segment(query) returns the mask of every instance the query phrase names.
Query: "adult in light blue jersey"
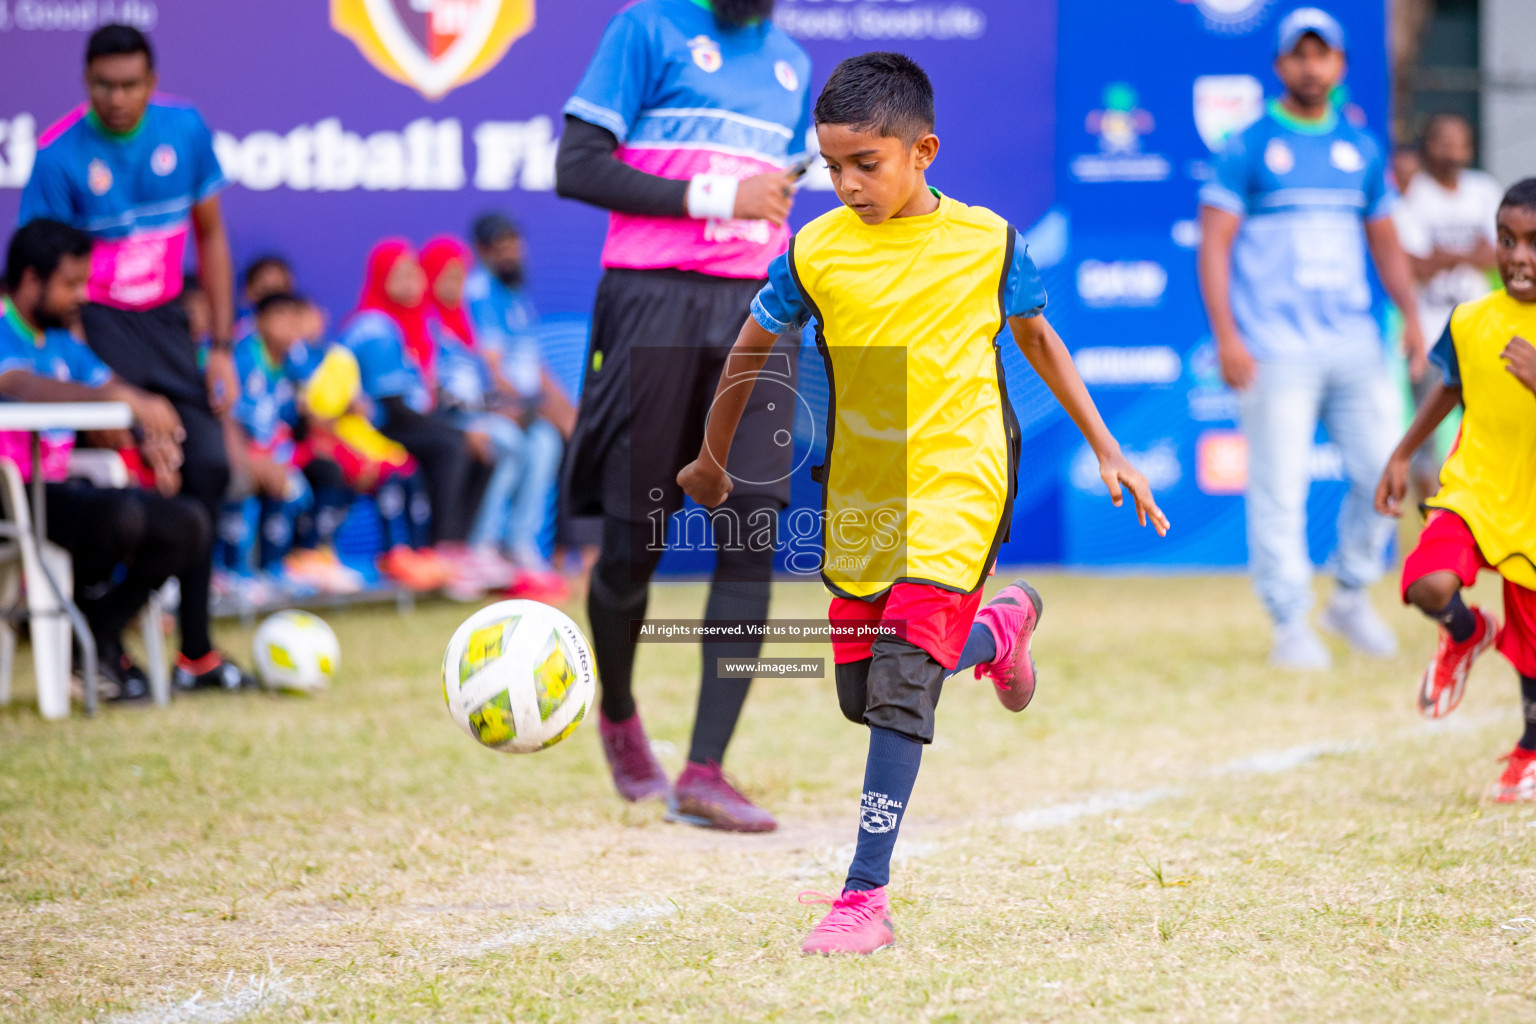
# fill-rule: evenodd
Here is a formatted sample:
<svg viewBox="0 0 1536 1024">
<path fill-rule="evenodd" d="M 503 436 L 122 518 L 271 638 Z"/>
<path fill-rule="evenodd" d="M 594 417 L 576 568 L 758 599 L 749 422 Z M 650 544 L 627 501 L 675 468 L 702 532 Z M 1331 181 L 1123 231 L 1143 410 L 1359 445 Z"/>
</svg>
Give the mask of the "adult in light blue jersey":
<svg viewBox="0 0 1536 1024">
<path fill-rule="evenodd" d="M 1293 12 L 1280 23 L 1275 70 L 1286 90 L 1259 121 L 1232 139 L 1201 195 L 1203 235 L 1200 258 L 1202 288 L 1225 380 L 1240 393 L 1241 422 L 1249 444 L 1248 537 L 1254 586 L 1275 623 L 1271 663 L 1292 668 L 1327 668 L 1331 655 L 1308 622 L 1312 598 L 1306 523 L 1312 448 L 1319 420 L 1340 449 L 1351 487 L 1340 516 L 1338 543 L 1331 562 L 1338 584 L 1321 621 L 1325 629 L 1343 635 L 1354 648 L 1378 657 L 1395 654 L 1397 639 L 1371 608 L 1365 588 L 1380 576 L 1392 523 L 1373 511 L 1373 489 L 1393 445 L 1398 406 L 1384 365 L 1381 330 L 1374 317 L 1366 254 L 1370 251 L 1383 284 L 1405 317 L 1404 348 L 1415 376 L 1423 372 L 1425 350 L 1409 265 L 1390 217 L 1397 196 L 1386 180 L 1386 156 L 1375 136 L 1340 117 L 1331 97 L 1345 70 L 1345 33 L 1333 16 L 1310 6 Z"/>
</svg>

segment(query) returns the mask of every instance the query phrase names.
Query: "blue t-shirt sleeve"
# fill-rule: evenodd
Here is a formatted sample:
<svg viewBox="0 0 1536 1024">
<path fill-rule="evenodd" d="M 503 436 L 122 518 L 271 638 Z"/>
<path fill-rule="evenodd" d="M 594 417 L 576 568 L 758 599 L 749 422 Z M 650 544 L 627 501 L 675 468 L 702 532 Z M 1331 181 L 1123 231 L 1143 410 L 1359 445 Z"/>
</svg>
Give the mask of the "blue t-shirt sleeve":
<svg viewBox="0 0 1536 1024">
<path fill-rule="evenodd" d="M 1047 302 L 1046 290 L 1037 268 L 1028 254 L 1028 247 L 1017 237 L 1016 231 L 1012 257 L 1005 286 L 1004 304 L 1006 317 L 1030 318 L 1041 314 Z"/>
<path fill-rule="evenodd" d="M 194 112 L 189 112 L 188 144 L 189 154 L 193 161 L 194 173 L 195 201 L 200 202 L 221 191 L 229 185 L 215 152 L 212 134 L 200 116 Z"/>
<path fill-rule="evenodd" d="M 112 371 L 87 345 L 66 332 L 59 332 L 64 335 L 59 344 L 72 381 L 94 388 L 104 387 L 113 377 Z"/>
<path fill-rule="evenodd" d="M 252 346 L 258 343 L 253 336 L 247 335 L 235 344 L 232 355 L 235 371 L 240 384 L 240 395 L 231 410 L 232 419 L 251 433 L 257 416 L 260 396 L 265 390 L 265 382 L 252 373 L 256 368 Z"/>
<path fill-rule="evenodd" d="M 1392 215 L 1398 204 L 1398 193 L 1388 180 L 1386 161 L 1379 145 L 1371 145 L 1364 188 L 1366 200 L 1365 215 L 1366 220 L 1376 220 Z"/>
<path fill-rule="evenodd" d="M 33 351 L 28 341 L 19 336 L 0 322 L 0 374 L 18 371 L 36 374 L 36 369 Z"/>
<path fill-rule="evenodd" d="M 414 383 L 413 375 L 405 360 L 403 341 L 395 324 L 382 315 L 358 317 L 346 330 L 341 340 L 354 354 L 358 361 L 362 390 L 371 398 L 378 399 L 408 394 Z"/>
<path fill-rule="evenodd" d="M 1461 381 L 1458 358 L 1449 322 L 1440 338 L 1429 353 L 1429 360 L 1441 369 L 1445 387 L 1461 387 Z"/>
<path fill-rule="evenodd" d="M 791 254 L 785 253 L 775 258 L 770 264 L 767 282 L 751 303 L 751 315 L 762 328 L 772 334 L 781 335 L 804 326 L 811 317 L 811 311 L 795 280 L 789 261 Z"/>
<path fill-rule="evenodd" d="M 650 33 L 637 15 L 625 10 L 614 17 L 607 27 L 594 56 L 573 95 L 564 108 L 564 113 L 609 130 L 622 144 L 640 113 L 651 82 L 654 64 Z"/>
<path fill-rule="evenodd" d="M 49 219 L 72 225 L 78 225 L 79 219 L 63 161 L 57 158 L 57 154 L 46 149 L 38 154 L 30 177 L 22 193 L 17 222 L 19 227 L 38 219 Z"/>
<path fill-rule="evenodd" d="M 1202 186 L 1199 194 L 1200 204 L 1243 216 L 1249 212 L 1248 207 L 1250 172 L 1250 157 L 1244 135 L 1236 135 L 1229 139 L 1226 146 L 1213 165 L 1213 177 Z"/>
</svg>

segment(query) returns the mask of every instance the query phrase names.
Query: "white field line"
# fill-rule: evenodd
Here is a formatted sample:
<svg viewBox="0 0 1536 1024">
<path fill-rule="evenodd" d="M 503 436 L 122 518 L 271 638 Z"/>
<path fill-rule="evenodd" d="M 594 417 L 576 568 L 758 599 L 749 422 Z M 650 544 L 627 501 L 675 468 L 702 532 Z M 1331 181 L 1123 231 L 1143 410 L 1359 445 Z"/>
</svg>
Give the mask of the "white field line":
<svg viewBox="0 0 1536 1024">
<path fill-rule="evenodd" d="M 245 987 L 232 992 L 233 973 L 226 980 L 223 995 L 206 1001 L 201 991 L 178 1003 L 158 1005 L 105 1018 L 102 1024 L 231 1024 L 257 1010 L 305 1002 L 309 993 L 295 993 L 275 968 L 264 977 L 252 976 Z M 600 907 L 581 913 L 559 915 L 451 950 L 453 957 L 474 957 L 511 947 L 528 945 L 546 937 L 583 937 L 677 914 L 676 904 L 651 902 Z M 1061 827 L 1083 819 L 1102 817 L 1117 811 L 1135 810 L 1188 792 L 1186 787 L 1157 787 L 1140 791 L 1102 790 L 1077 800 L 1028 809 L 1001 819 L 1001 823 L 1026 831 Z M 1308 743 L 1230 761 L 1211 769 L 1208 776 L 1216 778 L 1276 774 L 1300 768 L 1321 757 L 1367 750 L 1375 743 Z M 1508 713 L 1490 713 L 1426 723 L 1394 735 L 1394 739 L 1474 730 L 1509 717 Z M 828 851 L 783 873 L 792 877 L 816 874 L 852 860 L 853 844 Z M 898 841 L 892 862 L 921 859 L 940 851 L 944 844 L 938 840 Z M 1523 919 L 1516 919 L 1515 928 L 1525 927 Z"/>
<path fill-rule="evenodd" d="M 178 1002 L 154 1005 L 135 1011 L 120 1013 L 105 1018 L 105 1024 L 230 1024 L 258 1010 L 280 1008 L 291 1003 L 303 1002 L 308 994 L 294 992 L 277 969 L 271 967 L 266 975 L 252 975 L 243 987 L 237 988 L 233 971 L 226 979 L 221 994 L 208 999 L 202 991 Z"/>
<path fill-rule="evenodd" d="M 600 907 L 583 913 L 554 916 L 540 924 L 521 927 L 457 948 L 451 955 L 455 957 L 477 956 L 509 947 L 528 945 L 546 937 L 581 937 L 619 929 L 635 923 L 652 920 L 675 914 L 678 909 L 673 903 L 646 903 Z"/>
</svg>

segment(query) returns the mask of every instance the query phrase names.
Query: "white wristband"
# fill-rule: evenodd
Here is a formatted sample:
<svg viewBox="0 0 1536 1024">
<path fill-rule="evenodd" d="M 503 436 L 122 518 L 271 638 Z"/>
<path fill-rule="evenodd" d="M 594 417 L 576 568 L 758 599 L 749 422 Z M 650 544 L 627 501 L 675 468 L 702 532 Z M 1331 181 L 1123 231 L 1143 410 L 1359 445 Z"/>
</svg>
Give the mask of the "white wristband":
<svg viewBox="0 0 1536 1024">
<path fill-rule="evenodd" d="M 728 220 L 733 218 L 739 180 L 727 175 L 711 174 L 699 174 L 691 179 L 687 194 L 687 210 L 690 217 L 697 219 L 709 219 Z"/>
</svg>

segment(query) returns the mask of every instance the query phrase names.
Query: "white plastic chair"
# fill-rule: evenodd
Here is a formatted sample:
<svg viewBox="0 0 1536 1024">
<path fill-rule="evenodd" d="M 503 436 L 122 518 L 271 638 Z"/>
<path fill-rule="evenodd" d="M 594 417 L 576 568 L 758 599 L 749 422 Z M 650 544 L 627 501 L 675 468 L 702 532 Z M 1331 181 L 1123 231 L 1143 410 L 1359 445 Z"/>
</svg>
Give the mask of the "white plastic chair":
<svg viewBox="0 0 1536 1024">
<path fill-rule="evenodd" d="M 69 716 L 72 630 L 68 616 L 41 572 L 44 563 L 65 594 L 72 594 L 72 563 L 68 552 L 50 543 L 39 545 L 34 532 L 26 487 L 18 466 L 12 460 L 0 458 L 0 501 L 7 517 L 0 525 L 0 609 L 16 608 L 26 579 L 33 583 L 25 588 L 27 611 L 32 639 L 39 713 L 46 719 L 60 719 Z M 9 704 L 18 630 L 8 617 L 0 621 L 0 705 Z"/>
<path fill-rule="evenodd" d="M 69 620 L 39 572 L 39 559 L 46 559 L 49 570 L 67 594 L 72 594 L 72 563 L 68 552 L 48 542 L 38 551 L 25 484 L 18 467 L 10 460 L 0 459 L 0 500 L 7 518 L 0 525 L 0 609 L 11 609 L 18 605 L 25 579 L 39 581 L 25 589 L 34 656 L 40 715 L 50 719 L 68 717 L 72 635 Z M 154 703 L 163 707 L 170 703 L 170 677 L 161 623 L 165 606 L 159 593 L 152 593 L 139 619 L 146 655 L 145 669 Z M 131 482 L 125 463 L 115 451 L 77 448 L 71 455 L 69 474 L 104 488 L 126 488 Z M 18 636 L 14 623 L 0 618 L 0 707 L 10 703 Z"/>
</svg>

